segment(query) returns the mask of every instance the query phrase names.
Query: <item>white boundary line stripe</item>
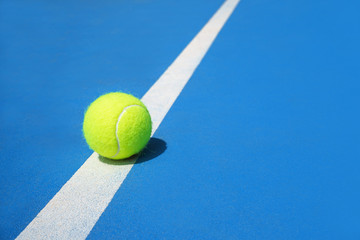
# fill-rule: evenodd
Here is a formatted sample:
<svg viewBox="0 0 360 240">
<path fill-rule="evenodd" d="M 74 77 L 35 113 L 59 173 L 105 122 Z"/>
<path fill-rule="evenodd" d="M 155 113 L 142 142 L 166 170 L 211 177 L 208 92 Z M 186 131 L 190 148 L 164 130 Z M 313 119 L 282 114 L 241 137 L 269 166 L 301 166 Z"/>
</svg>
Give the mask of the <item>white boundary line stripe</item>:
<svg viewBox="0 0 360 240">
<path fill-rule="evenodd" d="M 88 235 L 112 199 L 136 161 L 136 158 L 129 160 L 125 165 L 111 165 L 100 161 L 98 153 L 93 153 L 79 169 L 20 234 L 16 239 L 85 239 Z M 147 106 L 153 121 L 153 129 L 152 136 L 174 102 L 210 47 L 212 43 L 240 0 L 227 0 L 189 44 L 142 98 L 143 103 Z"/>
<path fill-rule="evenodd" d="M 188 81 L 208 50 L 221 29 L 236 7 L 240 0 L 227 0 L 219 9 L 208 22 L 186 47 L 164 73 L 142 98 L 142 100 L 147 107 L 151 115 L 153 123 L 153 133 L 154 133 L 164 117 Z"/>
</svg>

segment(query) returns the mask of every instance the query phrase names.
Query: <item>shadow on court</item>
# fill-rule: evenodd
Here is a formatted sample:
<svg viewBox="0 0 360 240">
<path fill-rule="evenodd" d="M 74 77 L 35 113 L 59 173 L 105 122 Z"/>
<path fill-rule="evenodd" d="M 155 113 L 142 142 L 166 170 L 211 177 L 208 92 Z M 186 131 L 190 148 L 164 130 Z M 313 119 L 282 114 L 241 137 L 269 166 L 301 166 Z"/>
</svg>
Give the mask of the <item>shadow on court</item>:
<svg viewBox="0 0 360 240">
<path fill-rule="evenodd" d="M 153 159 L 165 152 L 167 148 L 166 142 L 161 139 L 155 138 L 151 138 L 148 143 L 144 150 L 140 153 L 132 156 L 129 158 L 121 160 L 114 160 L 101 156 L 99 158 L 100 161 L 107 164 L 112 165 L 122 165 L 135 164 L 139 164 Z"/>
</svg>

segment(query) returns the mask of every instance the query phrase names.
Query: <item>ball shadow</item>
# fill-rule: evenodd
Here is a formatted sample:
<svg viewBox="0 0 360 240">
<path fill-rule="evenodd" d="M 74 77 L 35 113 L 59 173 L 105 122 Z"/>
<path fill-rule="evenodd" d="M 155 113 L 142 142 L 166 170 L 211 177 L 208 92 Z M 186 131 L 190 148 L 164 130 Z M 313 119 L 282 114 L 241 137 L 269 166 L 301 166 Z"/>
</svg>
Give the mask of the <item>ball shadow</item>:
<svg viewBox="0 0 360 240">
<path fill-rule="evenodd" d="M 144 150 L 140 153 L 138 158 L 136 162 L 137 164 L 145 162 L 153 159 L 157 157 L 166 151 L 167 147 L 167 146 L 166 142 L 161 139 L 155 138 L 151 138 L 148 143 Z"/>
<path fill-rule="evenodd" d="M 99 160 L 104 163 L 111 165 L 121 165 L 138 164 L 146 162 L 155 158 L 165 152 L 167 148 L 167 146 L 166 142 L 161 139 L 155 138 L 151 138 L 148 143 L 144 150 L 138 154 L 136 154 L 126 159 L 119 160 L 115 160 L 111 159 L 101 156 L 99 156 Z"/>
</svg>

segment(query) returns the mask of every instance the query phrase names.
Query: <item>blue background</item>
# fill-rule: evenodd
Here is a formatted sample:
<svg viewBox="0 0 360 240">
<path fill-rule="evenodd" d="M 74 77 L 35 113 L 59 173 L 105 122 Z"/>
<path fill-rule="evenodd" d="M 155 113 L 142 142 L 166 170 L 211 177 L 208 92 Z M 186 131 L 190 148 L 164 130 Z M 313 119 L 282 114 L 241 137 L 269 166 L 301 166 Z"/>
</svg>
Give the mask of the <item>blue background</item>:
<svg viewBox="0 0 360 240">
<path fill-rule="evenodd" d="M 360 73 L 359 52 L 360 32 L 359 1 L 293 1 L 243 0 L 239 5 L 154 135 L 155 139 L 148 150 L 167 147 L 158 157 L 139 159 L 110 204 L 89 235 L 90 239 L 360 239 L 360 162 L 360 118 L 359 109 Z M 13 1 L 0 1 L 0 184 L 0 239 L 13 239 L 20 233 L 91 154 L 82 136 L 81 128 L 84 110 L 98 95 L 113 91 L 125 91 L 141 98 L 220 6 L 223 1 L 154 1 L 150 0 L 124 1 Z"/>
</svg>

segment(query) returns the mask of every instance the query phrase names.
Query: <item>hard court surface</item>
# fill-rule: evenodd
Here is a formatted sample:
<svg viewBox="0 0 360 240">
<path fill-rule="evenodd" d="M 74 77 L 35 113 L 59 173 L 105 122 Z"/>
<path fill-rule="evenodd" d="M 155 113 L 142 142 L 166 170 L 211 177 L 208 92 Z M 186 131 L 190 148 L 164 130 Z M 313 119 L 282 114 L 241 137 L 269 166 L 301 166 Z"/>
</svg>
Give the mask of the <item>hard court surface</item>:
<svg viewBox="0 0 360 240">
<path fill-rule="evenodd" d="M 238 4 L 160 124 L 146 148 L 94 224 L 86 225 L 88 239 L 360 239 L 360 93 L 360 28 L 359 1 L 328 1 L 242 0 Z M 36 218 L 39 213 L 92 154 L 82 135 L 82 122 L 85 108 L 99 96 L 107 92 L 122 91 L 142 98 L 222 5 L 224 0 L 191 0 L 180 1 L 166 0 L 44 1 L 2 0 L 0 7 L 0 239 L 15 239 Z M 42 228 L 38 236 L 51 236 L 51 228 Z M 78 236 L 75 227 L 62 236 Z M 63 220 L 55 220 L 55 228 L 62 229 Z M 80 214 L 72 222 L 88 220 Z M 70 201 L 77 200 L 76 190 Z"/>
</svg>

